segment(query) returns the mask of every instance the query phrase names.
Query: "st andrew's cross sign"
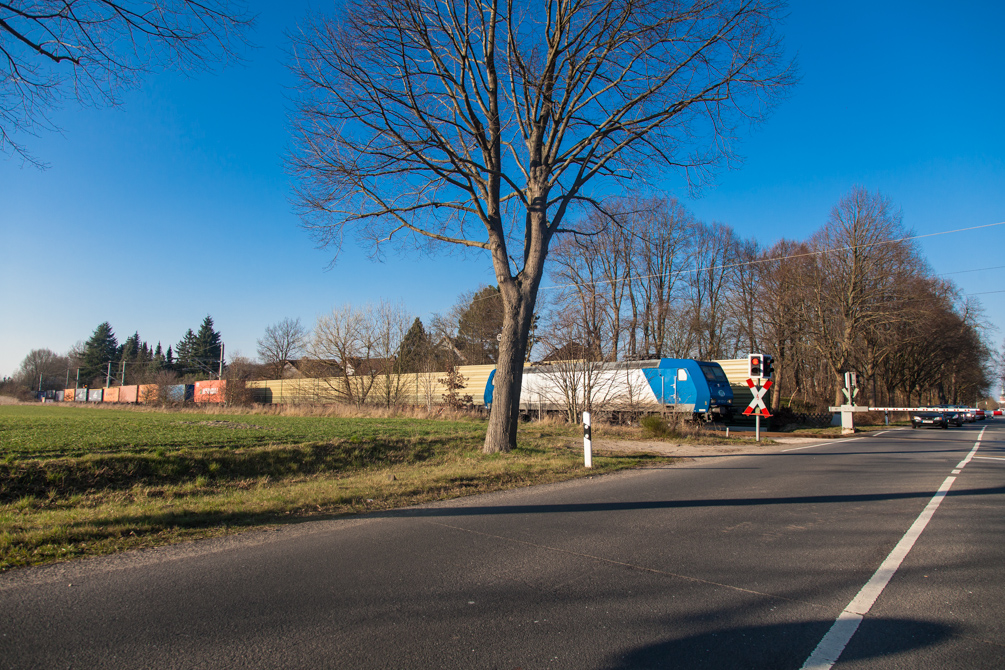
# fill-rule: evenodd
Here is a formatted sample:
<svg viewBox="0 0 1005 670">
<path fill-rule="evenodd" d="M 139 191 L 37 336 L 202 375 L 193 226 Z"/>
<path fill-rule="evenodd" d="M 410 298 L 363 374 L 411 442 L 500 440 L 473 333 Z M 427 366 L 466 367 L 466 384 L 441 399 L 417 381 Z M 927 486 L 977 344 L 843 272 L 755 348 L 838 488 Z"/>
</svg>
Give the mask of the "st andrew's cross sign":
<svg viewBox="0 0 1005 670">
<path fill-rule="evenodd" d="M 772 385 L 772 380 L 765 380 L 763 386 L 761 386 L 749 377 L 746 382 L 753 392 L 753 397 L 749 405 L 744 409 L 743 414 L 757 416 L 770 417 L 771 415 L 764 402 L 764 398 L 768 390 Z"/>
</svg>

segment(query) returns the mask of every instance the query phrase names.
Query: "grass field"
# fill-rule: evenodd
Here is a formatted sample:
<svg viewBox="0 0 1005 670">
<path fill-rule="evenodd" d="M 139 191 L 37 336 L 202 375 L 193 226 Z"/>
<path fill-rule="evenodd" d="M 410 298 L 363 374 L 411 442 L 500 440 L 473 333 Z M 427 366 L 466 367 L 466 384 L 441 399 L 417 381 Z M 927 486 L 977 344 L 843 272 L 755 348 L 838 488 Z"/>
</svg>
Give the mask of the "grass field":
<svg viewBox="0 0 1005 670">
<path fill-rule="evenodd" d="M 83 407 L 59 405 L 0 405 L 0 570 L 217 535 L 302 520 L 380 510 L 482 492 L 556 481 L 671 459 L 644 455 L 596 455 L 592 472 L 582 468 L 581 431 L 571 426 L 530 424 L 521 429 L 518 449 L 508 454 L 482 455 L 486 423 L 478 419 L 351 418 L 243 413 L 228 414 Z"/>
</svg>

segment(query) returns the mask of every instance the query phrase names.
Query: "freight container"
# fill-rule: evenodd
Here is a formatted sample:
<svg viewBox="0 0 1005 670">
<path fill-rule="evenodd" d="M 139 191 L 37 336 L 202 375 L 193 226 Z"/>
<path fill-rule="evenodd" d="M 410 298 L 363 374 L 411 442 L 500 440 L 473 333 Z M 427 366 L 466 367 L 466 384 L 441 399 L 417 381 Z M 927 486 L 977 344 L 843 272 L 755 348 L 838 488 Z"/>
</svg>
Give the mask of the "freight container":
<svg viewBox="0 0 1005 670">
<path fill-rule="evenodd" d="M 138 386 L 134 385 L 124 386 L 119 387 L 119 393 L 118 402 L 123 403 L 136 403 L 138 396 Z"/>
<path fill-rule="evenodd" d="M 138 385 L 138 403 L 151 404 L 157 402 L 159 385 L 153 384 Z"/>
<path fill-rule="evenodd" d="M 104 392 L 102 402 L 111 403 L 115 403 L 119 401 L 119 393 L 120 387 L 110 387 L 104 389 Z"/>
<path fill-rule="evenodd" d="M 226 380 L 208 380 L 206 381 L 199 381 L 194 384 L 194 401 L 197 403 L 225 403 Z"/>
<path fill-rule="evenodd" d="M 274 402 L 273 388 L 259 385 L 255 382 L 250 382 L 246 385 L 251 394 L 251 400 L 255 403 L 270 404 Z"/>
<path fill-rule="evenodd" d="M 181 402 L 192 401 L 194 394 L 194 385 L 190 384 L 167 385 L 165 393 L 166 400 L 170 402 Z"/>
<path fill-rule="evenodd" d="M 103 398 L 103 393 L 104 389 L 89 389 L 87 392 L 87 402 L 102 402 Z"/>
<path fill-rule="evenodd" d="M 65 389 L 63 398 L 65 402 L 70 402 L 74 401 L 75 389 Z"/>
</svg>

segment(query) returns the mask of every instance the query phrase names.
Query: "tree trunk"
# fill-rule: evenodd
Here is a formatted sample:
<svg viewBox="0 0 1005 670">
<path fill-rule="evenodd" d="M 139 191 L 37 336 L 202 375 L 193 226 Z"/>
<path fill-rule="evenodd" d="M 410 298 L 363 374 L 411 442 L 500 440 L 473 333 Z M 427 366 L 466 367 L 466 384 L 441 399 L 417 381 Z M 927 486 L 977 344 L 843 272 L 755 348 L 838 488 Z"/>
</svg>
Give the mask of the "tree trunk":
<svg viewBox="0 0 1005 670">
<path fill-rule="evenodd" d="M 483 452 L 488 453 L 507 452 L 516 447 L 520 408 L 519 403 L 523 371 L 530 329 L 533 318 L 534 294 L 527 295 L 529 291 L 515 283 L 502 291 L 505 315 L 502 330 L 496 372 L 493 382 L 493 400 Z"/>
<path fill-rule="evenodd" d="M 483 452 L 488 453 L 507 452 L 516 447 L 520 408 L 519 404 L 523 373 L 538 290 L 543 274 L 551 233 L 545 209 L 539 204 L 547 201 L 547 190 L 540 187 L 531 189 L 533 195 L 527 218 L 527 243 L 525 248 L 523 269 L 514 277 L 510 272 L 510 265 L 501 236 L 492 247 L 493 263 L 503 305 L 504 318 L 500 338 L 491 412 Z"/>
</svg>

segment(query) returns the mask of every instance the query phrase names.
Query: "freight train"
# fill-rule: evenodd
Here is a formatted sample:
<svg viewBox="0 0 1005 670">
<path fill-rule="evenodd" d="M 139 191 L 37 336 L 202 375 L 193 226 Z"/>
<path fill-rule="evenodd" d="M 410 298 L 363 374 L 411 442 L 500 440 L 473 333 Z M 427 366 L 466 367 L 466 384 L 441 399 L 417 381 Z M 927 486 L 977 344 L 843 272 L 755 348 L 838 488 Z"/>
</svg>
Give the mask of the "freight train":
<svg viewBox="0 0 1005 670">
<path fill-rule="evenodd" d="M 692 415 L 703 420 L 726 419 L 733 414 L 734 402 L 746 402 L 745 394 L 746 360 L 708 361 L 663 358 L 650 360 L 609 363 L 571 361 L 525 366 L 519 407 L 524 414 L 566 412 L 571 403 L 580 410 L 588 407 L 614 413 L 672 412 Z M 440 405 L 447 391 L 445 372 L 394 375 L 384 378 L 297 378 L 240 382 L 240 395 L 223 380 L 200 381 L 193 384 L 120 386 L 100 389 L 67 389 L 48 396 L 48 400 L 87 402 L 148 404 L 164 400 L 169 402 L 222 403 L 239 395 L 245 399 L 265 404 L 324 403 L 346 401 L 346 384 L 358 387 L 368 384 L 369 404 L 383 404 L 393 397 L 395 403 L 422 406 Z M 495 366 L 460 366 L 457 370 L 465 382 L 455 393 L 460 398 L 469 398 L 470 405 L 491 407 L 494 395 Z"/>
</svg>

